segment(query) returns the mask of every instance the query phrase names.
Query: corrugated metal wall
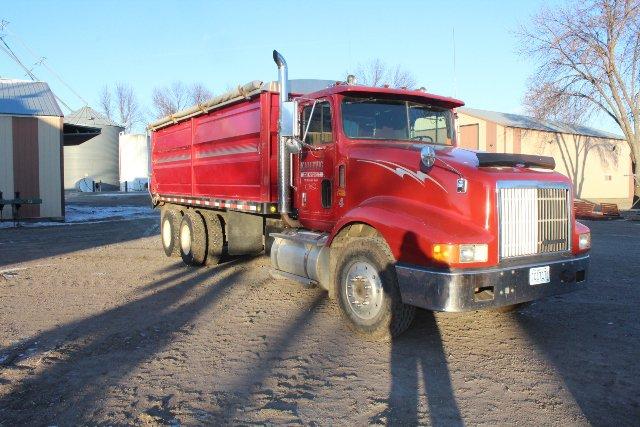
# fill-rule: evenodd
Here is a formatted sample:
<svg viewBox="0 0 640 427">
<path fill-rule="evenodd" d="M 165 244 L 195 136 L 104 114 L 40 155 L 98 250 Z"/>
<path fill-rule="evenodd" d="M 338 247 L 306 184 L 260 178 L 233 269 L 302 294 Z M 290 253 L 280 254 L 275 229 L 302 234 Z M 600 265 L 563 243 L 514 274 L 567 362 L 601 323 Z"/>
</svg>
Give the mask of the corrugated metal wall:
<svg viewBox="0 0 640 427">
<path fill-rule="evenodd" d="M 64 148 L 64 189 L 75 189 L 79 181 L 88 177 L 96 182 L 102 181 L 104 190 L 115 190 L 119 188 L 119 151 L 118 146 L 119 134 L 123 128 L 112 126 L 102 126 L 100 135 L 77 146 L 68 146 Z"/>
<path fill-rule="evenodd" d="M 62 191 L 61 179 L 51 179 L 52 176 L 60 176 L 61 164 L 61 138 L 62 118 L 58 117 L 42 117 L 38 122 L 38 145 L 39 169 L 40 173 L 39 178 L 40 195 L 46 195 L 46 197 L 42 197 L 42 203 L 40 206 L 40 215 L 43 217 L 51 217 L 60 216 L 61 202 L 63 196 Z"/>
<path fill-rule="evenodd" d="M 12 117 L 8 116 L 0 116 L 0 189 L 3 193 L 3 198 L 8 199 L 13 198 L 14 191 L 13 174 L 13 142 L 12 121 Z M 3 218 L 10 217 L 10 208 L 5 207 L 3 210 Z"/>
<path fill-rule="evenodd" d="M 119 140 L 120 160 L 120 183 L 128 182 L 128 188 L 139 189 L 131 186 L 133 184 L 148 179 L 149 173 L 149 143 L 147 135 L 143 134 L 126 134 L 122 133 Z"/>
<path fill-rule="evenodd" d="M 16 192 L 20 192 L 20 198 L 36 198 L 40 196 L 39 179 L 39 162 L 38 119 L 34 117 L 14 117 L 12 121 L 13 141 L 13 162 L 14 188 Z M 40 206 L 34 205 L 23 205 L 20 210 L 20 215 L 26 217 L 40 217 Z"/>
<path fill-rule="evenodd" d="M 13 199 L 15 191 L 20 191 L 20 198 L 42 198 L 42 205 L 25 205 L 20 208 L 20 218 L 64 218 L 63 205 L 61 161 L 60 157 L 62 140 L 62 118 L 50 116 L 34 117 L 0 116 L 0 189 L 3 193 L 3 199 Z M 11 206 L 5 206 L 3 210 L 3 219 L 11 218 Z"/>
</svg>

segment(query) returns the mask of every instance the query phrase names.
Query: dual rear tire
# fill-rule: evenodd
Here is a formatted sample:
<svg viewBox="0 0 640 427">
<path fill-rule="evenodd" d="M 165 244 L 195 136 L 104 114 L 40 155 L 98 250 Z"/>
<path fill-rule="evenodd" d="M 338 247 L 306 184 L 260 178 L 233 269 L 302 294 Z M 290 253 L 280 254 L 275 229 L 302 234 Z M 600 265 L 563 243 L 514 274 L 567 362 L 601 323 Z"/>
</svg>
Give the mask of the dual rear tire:
<svg viewBox="0 0 640 427">
<path fill-rule="evenodd" d="M 161 221 L 161 238 L 164 251 L 167 256 L 180 256 L 185 264 L 192 266 L 200 266 L 206 264 L 217 265 L 222 257 L 223 247 L 223 240 L 222 223 L 216 214 L 207 212 L 203 213 L 190 209 L 182 211 L 172 208 L 167 208 L 163 210 Z"/>
</svg>

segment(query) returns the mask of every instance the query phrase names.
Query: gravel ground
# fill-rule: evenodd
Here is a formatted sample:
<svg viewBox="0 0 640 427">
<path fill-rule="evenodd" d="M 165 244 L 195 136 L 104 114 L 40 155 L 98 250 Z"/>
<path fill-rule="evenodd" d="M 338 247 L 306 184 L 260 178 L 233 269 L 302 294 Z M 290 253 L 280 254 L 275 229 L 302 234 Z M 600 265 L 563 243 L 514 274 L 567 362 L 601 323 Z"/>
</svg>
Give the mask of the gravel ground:
<svg viewBox="0 0 640 427">
<path fill-rule="evenodd" d="M 0 230 L 0 425 L 155 424 L 285 423 L 290 424 L 508 424 L 633 425 L 640 419 L 640 289 L 638 285 L 640 222 L 622 221 L 591 223 L 594 246 L 590 279 L 582 291 L 535 303 L 519 313 L 434 314 L 421 310 L 412 330 L 392 342 L 368 342 L 350 333 L 341 319 L 337 307 L 321 291 L 269 278 L 267 257 L 237 258 L 214 268 L 190 269 L 164 256 L 159 242 L 157 218 L 120 218 L 64 226 Z M 109 206 L 145 203 L 143 197 L 79 196 L 69 196 L 71 205 Z"/>
</svg>

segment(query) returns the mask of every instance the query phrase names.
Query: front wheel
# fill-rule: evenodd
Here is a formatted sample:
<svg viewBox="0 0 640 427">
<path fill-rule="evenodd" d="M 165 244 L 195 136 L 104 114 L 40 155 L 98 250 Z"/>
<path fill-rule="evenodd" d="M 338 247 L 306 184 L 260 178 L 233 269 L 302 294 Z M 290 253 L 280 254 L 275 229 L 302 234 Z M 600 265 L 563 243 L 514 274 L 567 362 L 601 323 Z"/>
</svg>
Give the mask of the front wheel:
<svg viewBox="0 0 640 427">
<path fill-rule="evenodd" d="M 353 329 L 375 339 L 388 336 L 397 336 L 409 328 L 415 315 L 415 307 L 407 305 L 402 302 L 398 285 L 393 256 L 384 240 L 380 238 L 358 238 L 349 242 L 339 256 L 336 267 L 336 294 L 343 314 Z"/>
</svg>

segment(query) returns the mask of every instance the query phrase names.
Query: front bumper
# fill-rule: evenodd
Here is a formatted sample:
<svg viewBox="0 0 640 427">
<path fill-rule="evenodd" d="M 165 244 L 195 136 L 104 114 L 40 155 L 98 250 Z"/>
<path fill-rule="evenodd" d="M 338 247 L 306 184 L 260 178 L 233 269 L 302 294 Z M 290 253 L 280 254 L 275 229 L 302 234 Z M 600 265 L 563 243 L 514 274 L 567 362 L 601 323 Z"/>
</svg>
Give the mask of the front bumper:
<svg viewBox="0 0 640 427">
<path fill-rule="evenodd" d="M 506 306 L 569 292 L 579 289 L 585 280 L 589 262 L 589 255 L 552 260 L 484 269 L 475 269 L 439 270 L 399 264 L 396 268 L 403 303 L 436 311 L 459 312 Z M 529 285 L 529 270 L 533 267 L 550 266 L 550 283 Z"/>
</svg>

